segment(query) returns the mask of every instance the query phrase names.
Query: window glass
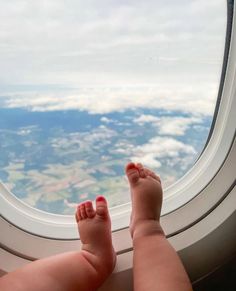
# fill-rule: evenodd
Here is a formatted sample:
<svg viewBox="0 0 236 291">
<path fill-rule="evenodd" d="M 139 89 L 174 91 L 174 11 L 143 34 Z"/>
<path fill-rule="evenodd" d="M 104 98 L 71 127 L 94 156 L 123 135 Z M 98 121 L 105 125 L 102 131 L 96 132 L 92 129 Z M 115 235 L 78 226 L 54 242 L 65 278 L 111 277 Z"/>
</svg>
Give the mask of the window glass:
<svg viewBox="0 0 236 291">
<path fill-rule="evenodd" d="M 129 202 L 128 186 L 124 174 L 124 166 L 129 160 L 139 161 L 159 173 L 165 186 L 172 184 L 191 168 L 205 144 L 211 123 L 217 96 L 222 65 L 226 27 L 226 1 L 218 0 L 207 1 L 203 0 L 193 1 L 185 0 L 173 1 L 113 1 L 101 0 L 81 1 L 75 0 L 67 1 L 59 0 L 37 1 L 14 0 L 10 1 L 0 0 L 0 179 L 14 195 L 33 207 L 53 213 L 72 214 L 76 203 L 103 194 L 108 198 L 110 207 Z"/>
</svg>

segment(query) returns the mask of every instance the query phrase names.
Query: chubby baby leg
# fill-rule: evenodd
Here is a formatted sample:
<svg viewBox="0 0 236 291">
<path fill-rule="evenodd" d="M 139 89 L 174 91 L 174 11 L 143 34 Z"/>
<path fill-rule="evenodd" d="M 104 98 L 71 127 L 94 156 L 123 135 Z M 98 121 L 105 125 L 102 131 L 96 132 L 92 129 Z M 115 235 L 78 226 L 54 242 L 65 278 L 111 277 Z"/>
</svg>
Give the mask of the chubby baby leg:
<svg viewBox="0 0 236 291">
<path fill-rule="evenodd" d="M 150 170 L 145 168 L 140 164 L 129 163 L 126 167 L 126 172 L 130 185 L 132 205 L 132 212 L 130 224 L 130 230 L 133 240 L 134 256 L 133 260 L 134 286 L 134 291 L 151 291 L 155 290 L 162 291 L 191 291 L 192 289 L 189 279 L 181 262 L 177 254 L 167 240 L 160 224 L 160 215 L 162 203 L 162 191 L 161 180 L 155 173 Z"/>
<path fill-rule="evenodd" d="M 0 290 L 3 291 L 40 291 L 46 291 L 50 290 L 57 291 L 89 291 L 96 290 L 105 280 L 110 274 L 114 268 L 116 257 L 112 246 L 111 233 L 111 224 L 106 201 L 104 197 L 100 196 L 96 198 L 96 209 L 93 208 L 91 200 L 81 204 L 77 207 L 76 218 L 82 244 L 82 251 L 78 251 L 70 252 L 54 256 L 44 259 L 38 260 L 20 269 L 6 275 L 0 279 Z"/>
</svg>

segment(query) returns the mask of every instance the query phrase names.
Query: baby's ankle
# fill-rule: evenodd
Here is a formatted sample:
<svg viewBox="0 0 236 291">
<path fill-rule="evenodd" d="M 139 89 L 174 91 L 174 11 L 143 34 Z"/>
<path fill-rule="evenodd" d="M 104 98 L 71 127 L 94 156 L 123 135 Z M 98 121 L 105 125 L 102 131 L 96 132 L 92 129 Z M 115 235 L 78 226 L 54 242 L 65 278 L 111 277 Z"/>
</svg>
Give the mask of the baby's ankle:
<svg viewBox="0 0 236 291">
<path fill-rule="evenodd" d="M 98 276 L 100 279 L 105 278 L 111 274 L 114 268 L 115 262 L 116 261 L 115 254 L 112 248 L 112 251 L 107 251 L 102 254 L 102 253 L 91 252 L 90 250 L 86 249 L 82 249 L 81 252 L 81 254 L 87 262 L 94 270 L 98 275 Z"/>
<path fill-rule="evenodd" d="M 133 230 L 131 234 L 134 243 L 136 239 L 138 239 L 143 237 L 155 235 L 159 235 L 163 237 L 165 237 L 164 231 L 163 230 L 159 222 L 160 221 L 148 219 L 147 220 L 143 220 L 137 221 Z"/>
</svg>

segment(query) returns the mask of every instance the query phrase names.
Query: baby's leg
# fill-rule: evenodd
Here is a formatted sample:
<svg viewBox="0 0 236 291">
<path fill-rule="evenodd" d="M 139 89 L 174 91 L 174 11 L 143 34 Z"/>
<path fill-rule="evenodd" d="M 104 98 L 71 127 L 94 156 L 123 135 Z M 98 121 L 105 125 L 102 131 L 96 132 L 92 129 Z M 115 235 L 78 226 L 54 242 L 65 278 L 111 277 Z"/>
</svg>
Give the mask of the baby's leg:
<svg viewBox="0 0 236 291">
<path fill-rule="evenodd" d="M 115 262 L 115 254 L 112 246 L 111 231 L 111 225 L 106 200 L 100 195 L 96 200 L 96 210 L 93 209 L 92 202 L 88 201 L 79 205 L 76 214 L 76 218 L 82 243 L 82 250 L 79 252 L 71 252 L 36 261 L 16 271 L 4 276 L 0 279 L 0 290 L 3 291 L 47 291 L 51 290 L 56 291 L 89 291 L 96 290 L 105 280 L 113 270 Z"/>
<path fill-rule="evenodd" d="M 147 169 L 143 168 L 141 164 L 136 165 L 130 162 L 126 168 L 126 172 L 130 184 L 132 203 L 132 212 L 130 226 L 131 235 L 133 239 L 134 257 L 134 291 L 151 291 L 155 290 L 162 291 L 188 291 L 192 290 L 190 282 L 182 264 L 177 254 L 167 240 L 159 222 L 162 203 L 162 190 L 160 178 L 151 171 Z"/>
</svg>

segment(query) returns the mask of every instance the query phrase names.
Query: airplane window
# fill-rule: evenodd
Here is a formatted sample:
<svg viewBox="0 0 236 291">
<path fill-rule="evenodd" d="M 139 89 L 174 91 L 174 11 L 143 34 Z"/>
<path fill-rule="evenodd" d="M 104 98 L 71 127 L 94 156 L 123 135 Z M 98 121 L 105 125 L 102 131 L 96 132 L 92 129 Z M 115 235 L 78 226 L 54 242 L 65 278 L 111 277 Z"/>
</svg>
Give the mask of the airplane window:
<svg viewBox="0 0 236 291">
<path fill-rule="evenodd" d="M 171 185 L 181 177 L 191 168 L 201 152 L 207 139 L 213 116 L 220 81 L 224 50 L 227 18 L 226 1 L 216 0 L 180 1 L 104 1 L 74 1 L 52 0 L 46 1 L 0 0 L 0 149 L 0 179 L 15 196 L 31 206 L 48 212 L 62 214 L 73 214 L 75 205 L 80 201 L 92 199 L 99 194 L 105 195 L 111 207 L 129 202 L 128 186 L 124 176 L 124 167 L 128 160 L 138 161 L 160 174 L 165 187 Z"/>
</svg>

